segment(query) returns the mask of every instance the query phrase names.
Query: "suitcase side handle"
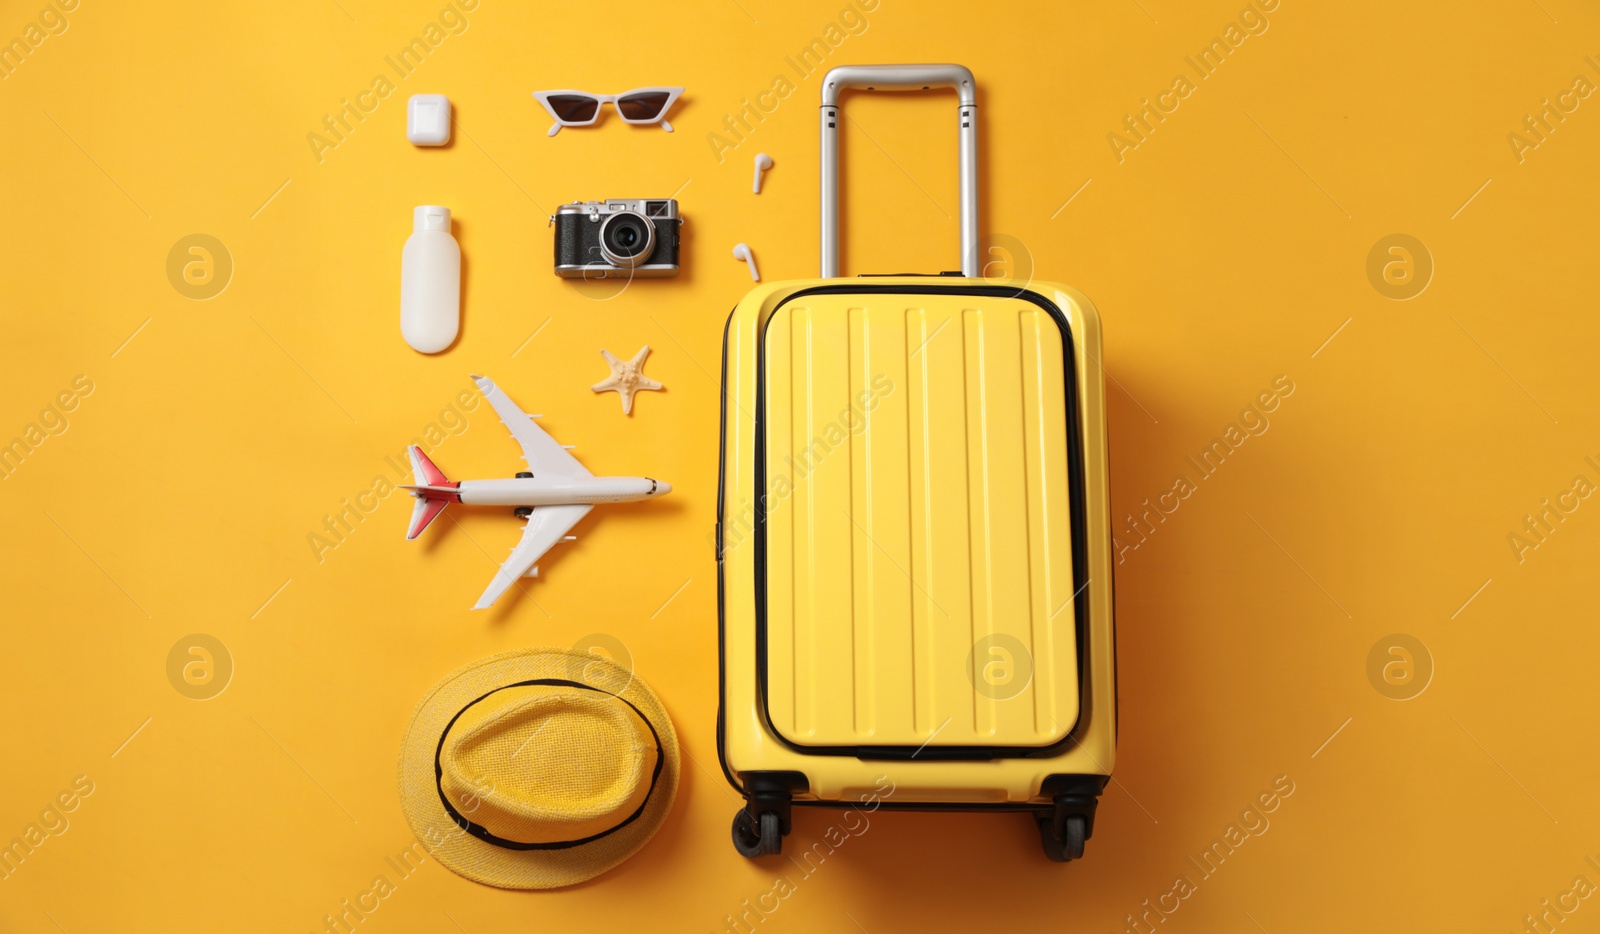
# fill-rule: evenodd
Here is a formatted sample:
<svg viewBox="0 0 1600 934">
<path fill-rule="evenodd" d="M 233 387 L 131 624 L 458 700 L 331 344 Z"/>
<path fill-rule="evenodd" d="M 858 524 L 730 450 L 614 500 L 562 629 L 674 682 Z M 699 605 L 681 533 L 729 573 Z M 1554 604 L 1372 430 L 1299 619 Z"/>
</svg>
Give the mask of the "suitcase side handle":
<svg viewBox="0 0 1600 934">
<path fill-rule="evenodd" d="M 838 97 L 844 88 L 863 88 L 867 90 L 923 90 L 948 87 L 957 91 L 959 100 L 959 180 L 961 271 L 964 277 L 979 278 L 977 151 L 977 110 L 975 100 L 975 79 L 967 67 L 951 64 L 919 65 L 851 65 L 835 67 L 826 74 L 822 84 L 821 133 L 821 277 L 834 279 L 839 273 L 839 220 Z"/>
</svg>

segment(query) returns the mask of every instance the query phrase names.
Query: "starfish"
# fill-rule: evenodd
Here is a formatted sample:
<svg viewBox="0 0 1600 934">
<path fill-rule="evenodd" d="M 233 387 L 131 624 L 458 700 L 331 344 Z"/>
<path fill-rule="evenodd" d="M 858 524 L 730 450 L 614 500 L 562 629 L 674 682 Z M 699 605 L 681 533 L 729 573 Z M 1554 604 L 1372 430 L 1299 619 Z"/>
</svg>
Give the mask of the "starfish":
<svg viewBox="0 0 1600 934">
<path fill-rule="evenodd" d="M 662 384 L 646 377 L 641 372 L 644 361 L 651 349 L 647 344 L 629 361 L 623 362 L 606 349 L 600 352 L 613 371 L 609 377 L 591 387 L 594 392 L 615 391 L 619 394 L 624 414 L 631 415 L 634 394 L 638 391 L 665 389 Z"/>
</svg>

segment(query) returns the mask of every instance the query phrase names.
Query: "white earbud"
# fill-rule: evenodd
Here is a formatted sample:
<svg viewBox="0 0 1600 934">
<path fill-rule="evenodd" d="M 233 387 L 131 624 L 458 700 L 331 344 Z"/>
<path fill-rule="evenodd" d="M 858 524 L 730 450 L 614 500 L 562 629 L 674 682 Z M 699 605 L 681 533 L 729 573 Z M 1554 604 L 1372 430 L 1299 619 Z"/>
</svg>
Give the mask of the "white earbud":
<svg viewBox="0 0 1600 934">
<path fill-rule="evenodd" d="M 761 189 L 762 173 L 773 167 L 773 161 L 771 157 L 764 153 L 760 153 L 755 156 L 755 169 L 753 187 L 753 193 L 759 193 Z"/>
<path fill-rule="evenodd" d="M 734 247 L 733 252 L 734 258 L 744 261 L 748 266 L 751 276 L 754 281 L 760 281 L 760 278 L 753 255 L 748 245 L 744 243 L 739 243 Z"/>
</svg>

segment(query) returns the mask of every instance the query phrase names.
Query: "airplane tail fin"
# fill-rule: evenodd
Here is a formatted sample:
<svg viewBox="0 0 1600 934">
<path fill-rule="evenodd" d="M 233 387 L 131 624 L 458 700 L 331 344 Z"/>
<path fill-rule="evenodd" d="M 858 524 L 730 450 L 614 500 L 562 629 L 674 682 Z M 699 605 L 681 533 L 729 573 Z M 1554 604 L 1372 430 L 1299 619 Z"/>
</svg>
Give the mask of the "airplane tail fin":
<svg viewBox="0 0 1600 934">
<path fill-rule="evenodd" d="M 443 473 L 422 451 L 417 445 L 410 445 L 408 451 L 414 478 L 419 484 L 432 486 L 445 485 L 450 482 Z"/>
<path fill-rule="evenodd" d="M 443 511 L 449 502 L 460 502 L 459 483 L 448 479 L 443 473 L 416 445 L 408 447 L 409 455 L 416 485 L 403 485 L 416 499 L 406 540 L 415 540 Z"/>
</svg>

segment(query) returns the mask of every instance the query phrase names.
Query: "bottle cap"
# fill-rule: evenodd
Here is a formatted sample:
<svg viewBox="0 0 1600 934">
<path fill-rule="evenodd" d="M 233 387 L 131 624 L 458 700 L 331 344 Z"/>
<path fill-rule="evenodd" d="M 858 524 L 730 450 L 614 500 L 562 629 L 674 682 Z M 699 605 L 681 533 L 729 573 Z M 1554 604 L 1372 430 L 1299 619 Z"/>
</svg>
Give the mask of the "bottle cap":
<svg viewBox="0 0 1600 934">
<path fill-rule="evenodd" d="M 431 231 L 441 231 L 450 232 L 450 211 L 447 207 L 432 205 L 425 205 L 414 208 L 414 232 Z"/>
</svg>

